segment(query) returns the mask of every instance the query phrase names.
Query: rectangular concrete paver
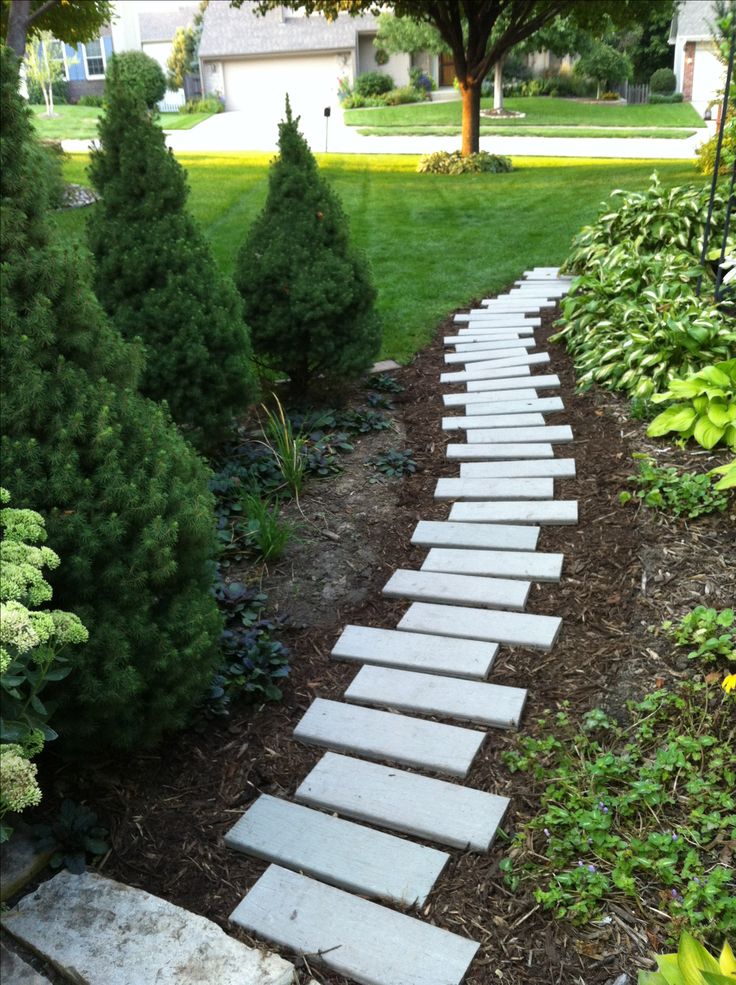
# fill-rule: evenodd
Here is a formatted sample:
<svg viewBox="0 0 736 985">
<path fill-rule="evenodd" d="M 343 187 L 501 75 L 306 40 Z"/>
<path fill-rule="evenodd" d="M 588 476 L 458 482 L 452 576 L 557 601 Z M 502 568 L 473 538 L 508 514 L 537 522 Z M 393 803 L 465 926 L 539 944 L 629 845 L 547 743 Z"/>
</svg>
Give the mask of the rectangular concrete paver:
<svg viewBox="0 0 736 985">
<path fill-rule="evenodd" d="M 523 372 L 530 373 L 530 366 L 525 364 L 492 368 L 479 368 L 476 363 L 471 369 L 454 372 L 440 373 L 440 383 L 460 384 L 478 380 L 485 380 L 520 377 Z M 523 385 L 532 386 L 533 374 L 521 380 Z"/>
<path fill-rule="evenodd" d="M 404 598 L 464 605 L 520 610 L 525 607 L 530 588 L 529 582 L 507 579 L 474 577 L 459 575 L 446 575 L 407 569 L 397 569 L 383 588 L 383 594 L 389 597 Z"/>
<path fill-rule="evenodd" d="M 508 799 L 468 787 L 328 752 L 321 759 L 298 788 L 295 795 L 297 800 L 351 817 L 442 844 L 484 852 L 488 851 L 509 804 Z"/>
<path fill-rule="evenodd" d="M 577 500 L 554 500 L 531 502 L 460 502 L 453 505 L 450 512 L 450 519 L 457 522 L 526 523 L 560 525 L 575 525 L 578 521 L 578 513 Z"/>
<path fill-rule="evenodd" d="M 507 367 L 517 365 L 540 365 L 550 363 L 550 355 L 546 352 L 535 353 L 502 357 L 497 353 L 493 358 L 481 360 L 473 363 L 473 368 L 488 369 Z"/>
<path fill-rule="evenodd" d="M 552 499 L 554 492 L 554 479 L 549 477 L 470 480 L 461 478 L 447 477 L 438 479 L 435 489 L 434 498 L 438 500 L 469 499 L 474 500 Z"/>
<path fill-rule="evenodd" d="M 548 616 L 417 602 L 412 604 L 397 626 L 399 630 L 427 632 L 450 637 L 462 637 L 493 641 L 503 644 L 536 648 L 548 651 L 554 644 L 561 628 L 561 618 Z"/>
<path fill-rule="evenodd" d="M 455 461 L 488 461 L 497 460 L 554 458 L 554 453 L 552 445 L 548 443 L 523 443 L 505 444 L 501 443 L 477 444 L 451 444 L 447 445 L 446 454 L 448 459 Z"/>
<path fill-rule="evenodd" d="M 534 328 L 530 327 L 517 326 L 508 328 L 504 327 L 470 330 L 450 336 L 445 336 L 443 340 L 445 345 L 455 345 L 461 343 L 489 340 L 493 341 L 505 338 L 528 338 L 534 336 Z"/>
<path fill-rule="evenodd" d="M 503 399 L 486 402 L 482 401 L 466 404 L 465 418 L 499 414 L 548 413 L 552 413 L 564 410 L 564 403 L 560 397 L 544 397 L 527 400 L 518 398 L 517 391 L 502 391 Z M 450 394 L 444 396 L 449 398 L 456 395 Z"/>
<path fill-rule="evenodd" d="M 505 389 L 515 389 L 516 377 L 509 379 L 486 379 L 466 381 L 467 395 L 477 398 L 477 402 L 481 402 L 483 392 L 494 392 Z M 560 388 L 560 381 L 558 376 L 554 374 L 536 374 L 528 381 L 537 389 Z"/>
<path fill-rule="evenodd" d="M 492 351 L 511 348 L 519 348 L 532 349 L 537 346 L 536 340 L 532 338 L 508 337 L 505 339 L 494 339 L 482 338 L 476 341 L 459 342 L 454 345 L 456 353 L 481 350 Z"/>
<path fill-rule="evenodd" d="M 528 377 L 520 377 L 514 381 L 518 386 L 491 392 L 484 394 L 484 402 L 495 402 L 501 400 L 520 400 L 524 399 L 529 400 L 538 398 L 538 392 L 532 388 L 534 376 Z M 468 394 L 444 394 L 443 400 L 448 397 L 464 397 Z M 454 404 L 450 404 L 447 406 L 461 406 L 466 403 L 463 399 L 462 403 Z M 451 376 L 455 374 L 443 374 L 443 378 L 446 376 Z"/>
<path fill-rule="evenodd" d="M 556 582 L 560 580 L 564 556 L 560 553 L 545 553 L 533 551 L 497 551 L 478 549 L 432 548 L 422 565 L 422 570 L 460 574 L 526 579 L 539 582 Z"/>
<path fill-rule="evenodd" d="M 537 547 L 540 530 L 532 526 L 503 524 L 469 524 L 445 521 L 419 521 L 410 540 L 415 545 L 433 547 L 468 548 L 513 551 L 519 550 L 532 551 Z"/>
<path fill-rule="evenodd" d="M 473 427 L 484 428 L 498 428 L 544 426 L 545 422 L 542 413 L 527 413 L 519 414 L 480 415 L 476 417 L 448 417 L 442 418 L 442 429 L 446 431 L 460 430 Z"/>
<path fill-rule="evenodd" d="M 423 903 L 449 859 L 448 854 L 412 842 L 269 795 L 261 795 L 224 837 L 228 847 L 304 873 L 315 878 L 365 896 L 394 901 L 408 905 Z"/>
<path fill-rule="evenodd" d="M 514 728 L 519 725 L 527 694 L 525 689 L 492 684 L 485 682 L 462 680 L 387 668 L 365 666 L 358 673 L 345 693 L 346 700 L 360 704 L 376 705 L 424 714 L 473 722 L 491 727 Z"/>
<path fill-rule="evenodd" d="M 556 458 L 551 460 L 529 461 L 487 462 L 469 462 L 460 464 L 460 477 L 470 479 L 484 479 L 505 476 L 550 476 L 560 478 L 574 478 L 576 474 L 575 460 L 570 458 Z"/>
<path fill-rule="evenodd" d="M 348 625 L 341 635 L 331 653 L 333 659 L 395 667 L 464 678 L 483 678 L 487 676 L 497 651 L 495 645 L 469 641 L 454 641 L 451 646 L 435 637 L 422 634 L 409 634 L 390 629 Z"/>
<path fill-rule="evenodd" d="M 541 326 L 541 318 L 537 315 L 528 315 L 524 312 L 492 313 L 484 308 L 479 311 L 475 310 L 474 315 L 468 312 L 455 315 L 454 322 L 461 326 L 466 326 L 469 324 L 475 324 L 479 322 L 496 323 L 504 323 L 515 324 L 519 322 L 537 327 Z"/>
<path fill-rule="evenodd" d="M 279 867 L 272 864 L 230 916 L 234 923 L 293 952 L 309 955 L 309 961 L 320 961 L 336 972 L 363 985 L 459 985 L 480 945 L 425 922 Z"/>
<path fill-rule="evenodd" d="M 485 361 L 490 359 L 499 358 L 528 357 L 526 349 L 519 347 L 507 347 L 494 349 L 490 346 L 480 344 L 474 351 L 459 353 L 449 353 L 445 354 L 444 359 L 445 363 L 450 365 L 455 364 L 462 364 L 479 361 Z"/>
<path fill-rule="evenodd" d="M 526 427 L 522 428 L 474 428 L 469 426 L 467 432 L 467 441 L 476 444 L 507 442 L 537 442 L 568 443 L 573 440 L 572 430 L 568 425 L 558 426 Z"/>
<path fill-rule="evenodd" d="M 320 698 L 316 698 L 294 730 L 295 737 L 301 741 L 333 749 L 461 777 L 465 777 L 485 738 L 485 734 L 474 730 L 356 706 Z"/>
</svg>

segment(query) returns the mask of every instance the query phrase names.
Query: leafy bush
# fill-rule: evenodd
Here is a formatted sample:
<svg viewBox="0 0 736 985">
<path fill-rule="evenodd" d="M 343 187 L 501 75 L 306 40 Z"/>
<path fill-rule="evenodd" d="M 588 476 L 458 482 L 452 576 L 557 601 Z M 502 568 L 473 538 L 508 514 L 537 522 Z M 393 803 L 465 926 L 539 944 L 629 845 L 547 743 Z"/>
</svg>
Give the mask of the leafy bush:
<svg viewBox="0 0 736 985">
<path fill-rule="evenodd" d="M 726 700 L 705 684 L 687 683 L 673 691 L 659 690 L 631 707 L 632 724 L 624 729 L 598 709 L 588 714 L 579 726 L 563 711 L 539 722 L 543 737 L 519 736 L 515 749 L 503 756 L 510 769 L 527 772 L 542 796 L 541 812 L 517 834 L 509 858 L 500 864 L 512 891 L 522 881 L 535 887 L 536 900 L 556 916 L 577 922 L 599 919 L 617 899 L 629 900 L 649 914 L 662 913 L 661 930 L 669 934 L 675 926 L 710 933 L 724 933 L 736 922 L 736 899 L 727 887 L 733 884 L 734 871 L 719 845 L 731 835 L 736 807 L 736 780 L 732 752 L 736 734 L 733 714 Z"/>
<path fill-rule="evenodd" d="M 386 93 L 382 98 L 385 102 L 385 104 L 390 106 L 397 105 L 415 103 L 421 101 L 426 100 L 428 94 L 425 89 L 418 89 L 411 86 L 406 86 L 399 88 L 393 89 Z"/>
<path fill-rule="evenodd" d="M 302 396 L 317 385 L 340 386 L 368 369 L 380 346 L 380 324 L 375 307 L 376 293 L 367 259 L 350 244 L 348 222 L 338 197 L 319 172 L 318 166 L 294 118 L 287 98 L 286 120 L 279 125 L 279 155 L 271 165 L 267 203 L 252 225 L 237 258 L 235 276 L 244 304 L 246 321 L 252 326 L 254 350 L 275 368 L 289 375 L 293 394 Z"/>
<path fill-rule="evenodd" d="M 582 97 L 595 95 L 595 86 L 586 80 L 569 72 L 547 76 L 542 80 L 540 94 L 561 97 Z"/>
<path fill-rule="evenodd" d="M 563 326 L 551 341 L 563 340 L 572 355 L 581 385 L 595 383 L 639 397 L 646 397 L 668 385 L 672 378 L 693 373 L 705 362 L 717 362 L 728 357 L 736 341 L 736 333 L 724 316 L 706 297 L 698 298 L 695 287 L 702 270 L 691 255 L 683 253 L 637 254 L 637 243 L 624 242 L 607 251 L 601 251 L 601 260 L 588 262 L 590 272 L 576 280 L 574 288 L 562 302 Z"/>
<path fill-rule="evenodd" d="M 647 455 L 635 454 L 634 458 L 639 460 L 639 471 L 637 475 L 629 476 L 629 482 L 638 488 L 634 496 L 647 506 L 678 517 L 686 517 L 690 519 L 717 511 L 724 512 L 728 505 L 728 494 L 714 487 L 711 477 L 707 474 L 679 473 L 675 467 L 660 467 Z M 618 497 L 621 503 L 629 502 L 633 497 L 629 492 L 621 492 Z"/>
<path fill-rule="evenodd" d="M 392 77 L 384 73 L 376 72 L 370 72 L 359 75 L 355 81 L 354 90 L 358 95 L 366 97 L 377 96 L 388 92 L 394 88 L 394 83 Z"/>
<path fill-rule="evenodd" d="M 736 106 L 729 102 L 720 159 L 719 174 L 727 175 L 732 172 L 736 158 Z M 718 137 L 717 132 L 712 138 L 699 146 L 696 151 L 697 165 L 698 171 L 704 174 L 712 175 L 714 168 Z"/>
<path fill-rule="evenodd" d="M 685 399 L 685 402 L 673 403 L 653 420 L 647 431 L 648 436 L 656 437 L 672 432 L 678 432 L 682 440 L 692 437 L 704 448 L 710 449 L 721 442 L 736 451 L 736 359 L 732 359 L 699 370 L 685 379 L 671 379 L 667 392 L 652 396 L 653 403 Z"/>
<path fill-rule="evenodd" d="M 64 179 L 62 167 L 66 157 L 60 141 L 45 140 L 33 144 L 29 152 L 37 157 L 37 166 L 39 173 L 39 180 L 43 181 L 49 206 L 54 209 L 61 208 L 65 205 L 66 185 Z"/>
<path fill-rule="evenodd" d="M 221 100 L 214 96 L 188 100 L 178 108 L 178 112 L 182 114 L 186 114 L 209 113 L 216 114 L 224 112 L 224 106 Z"/>
<path fill-rule="evenodd" d="M 98 108 L 104 106 L 104 96 L 93 94 L 87 94 L 79 97 L 77 101 L 77 105 L 89 107 L 94 107 Z"/>
<path fill-rule="evenodd" d="M 151 111 L 164 98 L 166 90 L 166 79 L 160 64 L 142 51 L 129 50 L 113 55 L 107 66 L 106 91 L 107 96 L 110 77 L 114 77 L 119 85 L 130 91 L 136 90 L 140 98 Z"/>
<path fill-rule="evenodd" d="M 599 100 L 604 101 L 617 101 L 621 99 L 620 93 L 613 91 L 606 91 L 601 93 L 598 97 Z"/>
<path fill-rule="evenodd" d="M 424 173 L 456 175 L 466 173 L 504 173 L 513 170 L 510 158 L 482 151 L 463 157 L 459 151 L 453 152 L 439 151 L 422 156 L 417 166 L 417 172 Z"/>
<path fill-rule="evenodd" d="M 682 93 L 674 93 L 664 94 L 654 92 L 650 94 L 649 101 L 650 104 L 670 104 L 681 103 L 684 101 L 684 97 Z"/>
<path fill-rule="evenodd" d="M 67 104 L 69 100 L 69 84 L 67 80 L 63 79 L 55 79 L 52 84 L 52 91 L 55 104 Z M 26 80 L 28 102 L 32 105 L 45 105 L 42 89 L 39 83 L 30 79 Z"/>
<path fill-rule="evenodd" d="M 674 71 L 669 68 L 661 68 L 653 72 L 650 79 L 650 89 L 652 93 L 663 94 L 670 94 L 674 92 L 676 87 L 676 77 Z"/>
<path fill-rule="evenodd" d="M 73 672 L 62 690 L 56 719 L 65 744 L 88 755 L 91 747 L 141 748 L 152 745 L 166 732 L 182 724 L 210 682 L 221 624 L 210 592 L 215 544 L 207 470 L 161 409 L 135 391 L 140 362 L 139 348 L 124 341 L 106 319 L 87 282 L 80 254 L 61 245 L 54 225 L 48 221 L 44 186 L 37 169 L 30 121 L 18 93 L 16 58 L 4 47 L 0 56 L 2 139 L 0 146 L 0 179 L 3 276 L 0 280 L 0 298 L 4 315 L 0 388 L 3 394 L 2 443 L 0 448 L 4 482 L 16 500 L 45 515 L 50 541 L 66 562 L 49 578 L 58 607 L 76 613 L 89 631 L 89 642 L 70 657 Z"/>
<path fill-rule="evenodd" d="M 100 123 L 101 148 L 93 152 L 89 175 L 102 200 L 87 224 L 90 247 L 95 259 L 95 285 L 98 297 L 124 338 L 142 338 L 148 354 L 140 389 L 153 400 L 166 400 L 176 422 L 185 427 L 199 448 L 207 450 L 221 440 L 234 414 L 247 408 L 255 396 L 255 383 L 250 362 L 250 344 L 239 298 L 231 282 L 219 270 L 206 237 L 186 209 L 188 190 L 185 173 L 175 157 L 167 149 L 163 132 L 146 111 L 137 88 L 131 87 L 116 58 L 107 77 L 107 106 Z"/>
<path fill-rule="evenodd" d="M 675 625 L 670 621 L 663 622 L 661 627 L 671 633 L 679 647 L 693 647 L 688 654 L 688 659 L 698 659 L 707 662 L 715 662 L 721 657 L 731 661 L 736 661 L 736 633 L 733 628 L 735 615 L 733 608 L 727 608 L 720 611 L 700 605 L 686 615 Z"/>
<path fill-rule="evenodd" d="M 597 41 L 592 43 L 589 49 L 578 59 L 573 68 L 574 74 L 586 78 L 591 78 L 597 83 L 599 96 L 605 83 L 618 83 L 631 78 L 633 74 L 633 66 L 628 56 L 624 53 L 607 44 Z"/>
<path fill-rule="evenodd" d="M 436 84 L 433 78 L 432 78 L 419 68 L 415 66 L 410 68 L 409 75 L 410 84 L 413 89 L 422 90 L 427 95 L 436 89 Z"/>
<path fill-rule="evenodd" d="M 656 957 L 659 970 L 655 972 L 639 971 L 638 978 L 638 985 L 726 985 L 733 980 L 736 972 L 736 960 L 727 940 L 723 945 L 718 959 L 712 956 L 706 948 L 685 931 L 681 934 L 677 953 Z"/>
<path fill-rule="evenodd" d="M 97 857 L 105 854 L 110 848 L 107 840 L 108 831 L 98 823 L 98 815 L 85 805 L 77 804 L 68 799 L 63 801 L 58 817 L 50 823 L 34 825 L 33 832 L 39 851 L 52 853 L 49 863 L 52 868 L 59 868 L 63 865 L 73 874 L 80 874 L 85 871 L 87 854 Z"/>
</svg>

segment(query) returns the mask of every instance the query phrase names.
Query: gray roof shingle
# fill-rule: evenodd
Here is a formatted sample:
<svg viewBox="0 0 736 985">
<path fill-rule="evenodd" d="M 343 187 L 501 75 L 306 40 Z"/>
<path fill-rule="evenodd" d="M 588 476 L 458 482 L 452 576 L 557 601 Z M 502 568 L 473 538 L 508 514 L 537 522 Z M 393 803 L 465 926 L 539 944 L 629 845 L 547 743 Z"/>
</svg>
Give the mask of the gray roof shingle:
<svg viewBox="0 0 736 985">
<path fill-rule="evenodd" d="M 228 0 L 212 0 L 206 10 L 199 52 L 201 59 L 210 58 L 283 54 L 316 51 L 347 50 L 355 48 L 357 32 L 377 31 L 377 19 L 369 15 L 353 17 L 341 14 L 333 23 L 318 15 L 305 17 L 288 10 L 271 10 L 264 16 L 255 15 L 253 0 L 246 0 L 241 9 L 231 8 Z"/>
<path fill-rule="evenodd" d="M 678 8 L 673 19 L 672 30 L 669 38 L 673 43 L 676 37 L 694 40 L 709 39 L 712 35 L 712 25 L 716 18 L 716 9 L 713 0 L 684 0 Z"/>
<path fill-rule="evenodd" d="M 169 10 L 142 12 L 138 13 L 141 43 L 163 42 L 172 40 L 177 29 L 189 26 L 197 9 L 196 2 L 188 6 L 176 6 L 172 4 Z"/>
</svg>

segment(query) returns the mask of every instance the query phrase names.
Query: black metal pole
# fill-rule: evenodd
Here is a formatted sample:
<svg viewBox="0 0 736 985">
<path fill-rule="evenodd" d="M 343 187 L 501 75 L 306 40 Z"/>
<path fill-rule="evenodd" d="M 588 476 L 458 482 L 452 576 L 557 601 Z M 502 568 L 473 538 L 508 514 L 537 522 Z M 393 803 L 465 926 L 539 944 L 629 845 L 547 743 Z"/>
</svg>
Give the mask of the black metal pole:
<svg viewBox="0 0 736 985">
<path fill-rule="evenodd" d="M 724 229 L 721 248 L 716 274 L 715 297 L 716 301 L 721 300 L 721 286 L 724 275 L 723 264 L 726 258 L 726 253 L 731 217 L 735 199 L 734 193 L 736 185 L 736 159 L 735 157 L 731 178 L 724 225 Z"/>
</svg>

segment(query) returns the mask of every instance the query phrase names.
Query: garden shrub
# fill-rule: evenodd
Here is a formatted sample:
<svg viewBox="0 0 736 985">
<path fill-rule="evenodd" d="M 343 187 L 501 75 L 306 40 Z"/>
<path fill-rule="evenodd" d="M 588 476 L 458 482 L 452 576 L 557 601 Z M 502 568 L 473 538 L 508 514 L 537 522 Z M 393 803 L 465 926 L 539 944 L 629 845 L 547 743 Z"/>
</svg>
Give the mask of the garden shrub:
<svg viewBox="0 0 736 985">
<path fill-rule="evenodd" d="M 647 431 L 648 436 L 658 437 L 671 432 L 678 433 L 681 441 L 693 437 L 703 448 L 710 449 L 722 443 L 736 452 L 736 358 L 709 366 L 705 366 L 685 379 L 672 379 L 666 392 L 652 396 L 653 403 L 668 401 L 670 405 L 652 421 Z"/>
<path fill-rule="evenodd" d="M 232 283 L 218 270 L 208 242 L 186 209 L 188 190 L 184 170 L 166 146 L 164 134 L 147 112 L 139 94 L 118 71 L 116 61 L 107 77 L 107 109 L 100 122 L 101 148 L 92 154 L 90 177 L 102 199 L 88 223 L 89 243 L 96 262 L 95 287 L 100 300 L 124 338 L 142 337 L 148 359 L 140 382 L 143 393 L 155 400 L 166 400 L 177 423 L 184 426 L 200 448 L 208 449 L 224 435 L 234 413 L 245 410 L 255 396 L 247 328 L 242 317 L 242 306 Z"/>
<path fill-rule="evenodd" d="M 650 104 L 669 104 L 682 103 L 684 98 L 682 93 L 674 93 L 664 94 L 655 92 L 650 94 L 649 101 Z"/>
<path fill-rule="evenodd" d="M 675 92 L 676 84 L 676 77 L 674 71 L 669 68 L 661 68 L 653 72 L 650 79 L 650 89 L 652 93 L 668 95 Z"/>
<path fill-rule="evenodd" d="M 104 105 L 104 96 L 93 94 L 81 95 L 77 101 L 77 105 L 100 108 Z"/>
<path fill-rule="evenodd" d="M 721 151 L 719 174 L 727 175 L 732 172 L 736 158 L 736 106 L 729 104 Z M 718 137 L 717 132 L 712 138 L 699 146 L 696 151 L 697 167 L 699 172 L 711 176 L 715 167 L 715 161 Z"/>
<path fill-rule="evenodd" d="M 453 152 L 439 151 L 422 156 L 417 166 L 417 172 L 424 173 L 456 175 L 466 173 L 504 173 L 513 170 L 510 158 L 481 151 L 463 157 L 459 151 Z"/>
<path fill-rule="evenodd" d="M 411 86 L 406 86 L 391 90 L 381 97 L 386 105 L 392 106 L 395 105 L 408 104 L 426 100 L 428 92 L 424 89 L 418 89 Z"/>
<path fill-rule="evenodd" d="M 69 100 L 69 84 L 67 80 L 63 79 L 55 79 L 52 84 L 52 91 L 55 104 L 67 104 Z M 32 105 L 38 105 L 45 106 L 41 84 L 28 78 L 26 82 L 28 103 Z"/>
<path fill-rule="evenodd" d="M 409 76 L 410 86 L 417 90 L 423 90 L 426 95 L 436 89 L 436 84 L 433 78 L 432 78 L 419 68 L 415 66 L 409 70 Z"/>
<path fill-rule="evenodd" d="M 178 112 L 184 114 L 210 113 L 215 114 L 224 112 L 224 106 L 220 99 L 214 96 L 197 99 L 188 100 L 178 108 Z"/>
<path fill-rule="evenodd" d="M 348 221 L 337 196 L 323 177 L 286 100 L 286 120 L 279 124 L 279 155 L 271 165 L 267 202 L 251 228 L 236 260 L 236 283 L 244 301 L 245 318 L 251 326 L 254 350 L 275 368 L 289 375 L 293 392 L 301 397 L 321 377 L 325 385 L 341 385 L 368 369 L 380 347 L 380 324 L 375 308 L 376 293 L 367 260 L 350 244 Z"/>
<path fill-rule="evenodd" d="M 140 363 L 139 347 L 125 342 L 108 321 L 86 281 L 80 255 L 63 245 L 48 218 L 45 189 L 36 165 L 31 123 L 18 93 L 17 58 L 3 46 L 0 58 L 0 106 L 2 118 L 0 161 L 2 275 L 0 295 L 4 317 L 1 359 L 3 403 L 1 455 L 4 482 L 16 501 L 45 515 L 50 541 L 65 561 L 49 579 L 58 607 L 76 613 L 89 631 L 89 642 L 69 656 L 73 671 L 64 686 L 55 720 L 67 746 L 89 755 L 91 749 L 146 747 L 183 722 L 208 685 L 216 662 L 220 620 L 211 592 L 214 545 L 213 505 L 204 465 L 174 427 L 164 409 L 141 396 L 135 389 Z"/>
<path fill-rule="evenodd" d="M 354 90 L 358 95 L 366 97 L 377 96 L 388 92 L 394 88 L 394 83 L 392 77 L 388 74 L 377 72 L 368 72 L 358 76 L 354 84 Z"/>
<path fill-rule="evenodd" d="M 108 61 L 106 76 L 106 94 L 107 96 L 110 77 L 115 77 L 121 85 L 130 90 L 136 89 L 140 97 L 151 111 L 164 97 L 166 90 L 166 79 L 163 71 L 159 63 L 143 52 L 131 50 L 116 54 Z"/>
</svg>

